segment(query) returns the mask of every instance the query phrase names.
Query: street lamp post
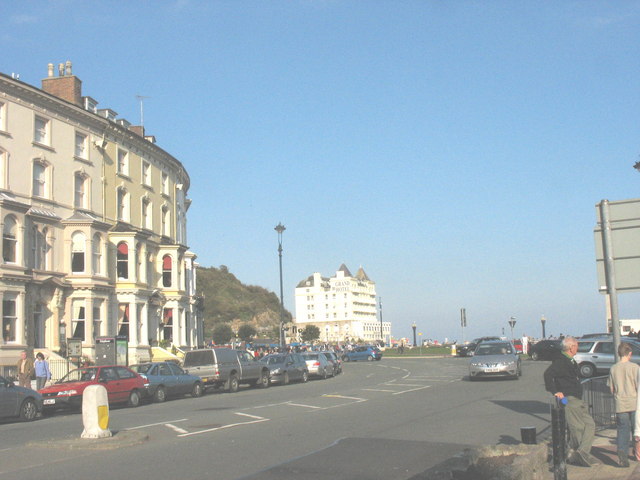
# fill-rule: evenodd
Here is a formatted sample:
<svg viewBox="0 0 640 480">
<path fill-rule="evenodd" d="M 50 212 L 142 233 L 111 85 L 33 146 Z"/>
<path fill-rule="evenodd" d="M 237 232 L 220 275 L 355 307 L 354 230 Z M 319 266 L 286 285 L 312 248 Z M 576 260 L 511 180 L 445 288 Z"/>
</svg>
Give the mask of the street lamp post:
<svg viewBox="0 0 640 480">
<path fill-rule="evenodd" d="M 379 306 L 380 320 L 380 324 L 381 342 L 384 344 L 383 322 L 382 309 L 382 304 L 381 297 L 379 297 Z"/>
<path fill-rule="evenodd" d="M 278 235 L 278 243 L 279 265 L 280 294 L 280 314 L 279 337 L 279 342 L 281 350 L 284 351 L 285 347 L 284 328 L 284 315 L 283 292 L 283 284 L 282 261 L 282 235 L 286 227 L 280 223 L 274 228 Z"/>
<path fill-rule="evenodd" d="M 417 346 L 416 331 L 417 326 L 415 322 L 412 324 L 413 334 L 413 346 L 415 347 Z"/>
<path fill-rule="evenodd" d="M 512 341 L 514 338 L 513 329 L 516 323 L 516 321 L 515 317 L 510 317 L 509 324 L 511 329 L 511 333 Z"/>
<path fill-rule="evenodd" d="M 545 329 L 546 319 L 543 315 L 541 318 L 542 332 L 542 338 L 545 339 L 546 337 L 546 333 Z"/>
</svg>

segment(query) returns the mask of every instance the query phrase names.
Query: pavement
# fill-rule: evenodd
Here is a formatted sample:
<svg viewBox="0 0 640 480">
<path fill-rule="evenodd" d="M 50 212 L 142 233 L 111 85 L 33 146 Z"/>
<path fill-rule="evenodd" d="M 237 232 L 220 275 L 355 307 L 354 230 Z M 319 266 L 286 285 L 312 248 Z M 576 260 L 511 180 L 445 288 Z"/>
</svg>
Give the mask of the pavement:
<svg viewBox="0 0 640 480">
<path fill-rule="evenodd" d="M 616 443 L 616 429 L 609 429 L 597 432 L 592 448 L 591 453 L 600 463 L 589 467 L 584 467 L 567 464 L 567 480 L 640 480 L 640 463 L 630 456 L 630 467 L 626 468 L 618 467 Z M 548 476 L 544 476 L 544 480 L 550 480 L 554 479 L 553 471 L 550 471 Z"/>
</svg>

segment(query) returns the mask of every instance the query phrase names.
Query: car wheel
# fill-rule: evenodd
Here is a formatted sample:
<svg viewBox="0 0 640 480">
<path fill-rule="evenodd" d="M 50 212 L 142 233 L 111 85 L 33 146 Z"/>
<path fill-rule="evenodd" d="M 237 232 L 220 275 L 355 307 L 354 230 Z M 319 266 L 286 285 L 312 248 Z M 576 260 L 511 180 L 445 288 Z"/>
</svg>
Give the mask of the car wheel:
<svg viewBox="0 0 640 480">
<path fill-rule="evenodd" d="M 289 376 L 288 372 L 284 372 L 283 379 L 283 384 L 285 385 L 289 384 Z"/>
<path fill-rule="evenodd" d="M 228 383 L 228 385 L 227 389 L 229 393 L 234 393 L 238 391 L 239 385 L 237 377 L 234 373 L 229 378 Z"/>
<path fill-rule="evenodd" d="M 469 377 L 469 381 L 473 382 L 474 381 L 477 379 L 475 377 L 470 375 Z"/>
<path fill-rule="evenodd" d="M 156 390 L 154 394 L 154 398 L 153 398 L 155 402 L 160 403 L 164 402 L 166 399 L 166 391 L 163 386 L 159 386 Z"/>
<path fill-rule="evenodd" d="M 194 383 L 194 384 L 192 388 L 191 395 L 193 397 L 199 397 L 203 395 L 203 387 L 201 383 L 199 382 Z"/>
<path fill-rule="evenodd" d="M 25 399 L 20 408 L 20 419 L 24 421 L 31 421 L 36 418 L 37 414 L 37 408 L 36 404 L 32 398 Z"/>
<path fill-rule="evenodd" d="M 302 378 L 302 382 L 305 383 L 308 381 L 309 377 L 308 372 L 304 370 Z"/>
<path fill-rule="evenodd" d="M 262 388 L 268 388 L 270 385 L 270 375 L 269 371 L 263 371 L 260 378 L 259 383 L 259 387 Z"/>
<path fill-rule="evenodd" d="M 592 377 L 595 373 L 595 368 L 593 364 L 587 363 L 583 363 L 579 365 L 579 371 L 580 375 L 584 378 L 588 378 Z"/>
<path fill-rule="evenodd" d="M 539 358 L 539 356 L 537 352 L 534 352 L 530 355 L 532 360 L 537 361 Z"/>
<path fill-rule="evenodd" d="M 139 406 L 141 398 L 139 393 L 136 389 L 130 392 L 128 403 L 130 407 L 134 407 L 134 408 Z"/>
<path fill-rule="evenodd" d="M 344 355 L 346 356 L 343 357 L 343 361 L 348 362 L 350 362 L 351 361 L 349 356 Z"/>
<path fill-rule="evenodd" d="M 367 362 L 368 361 L 370 362 L 374 360 L 373 356 L 369 355 L 367 358 Z"/>
</svg>

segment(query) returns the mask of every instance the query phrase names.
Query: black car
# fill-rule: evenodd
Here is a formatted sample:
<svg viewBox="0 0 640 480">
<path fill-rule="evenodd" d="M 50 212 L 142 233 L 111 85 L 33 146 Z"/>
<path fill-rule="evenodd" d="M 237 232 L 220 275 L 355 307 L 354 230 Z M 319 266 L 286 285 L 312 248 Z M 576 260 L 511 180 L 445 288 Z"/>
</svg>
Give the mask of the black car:
<svg viewBox="0 0 640 480">
<path fill-rule="evenodd" d="M 456 355 L 461 357 L 465 357 L 472 356 L 478 344 L 484 341 L 495 341 L 501 339 L 498 337 L 486 336 L 488 337 L 482 337 L 475 339 L 471 342 L 463 345 L 457 346 L 456 351 Z"/>
<path fill-rule="evenodd" d="M 534 360 L 552 360 L 557 353 L 561 351 L 561 340 L 541 340 L 537 342 L 529 345 L 529 353 L 530 357 Z"/>
</svg>

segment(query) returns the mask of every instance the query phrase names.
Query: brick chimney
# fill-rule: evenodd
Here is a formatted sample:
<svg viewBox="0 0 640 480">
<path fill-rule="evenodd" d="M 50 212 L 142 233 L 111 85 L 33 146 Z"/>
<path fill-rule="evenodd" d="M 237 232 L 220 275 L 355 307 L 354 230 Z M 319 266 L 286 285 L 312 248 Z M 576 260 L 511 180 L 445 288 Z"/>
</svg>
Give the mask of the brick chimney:
<svg viewBox="0 0 640 480">
<path fill-rule="evenodd" d="M 82 107 L 83 105 L 81 90 L 82 81 L 72 74 L 72 65 L 70 61 L 67 61 L 66 64 L 59 63 L 58 70 L 59 76 L 54 76 L 54 65 L 51 63 L 48 64 L 48 77 L 42 80 L 42 90 L 57 97 Z"/>
</svg>

